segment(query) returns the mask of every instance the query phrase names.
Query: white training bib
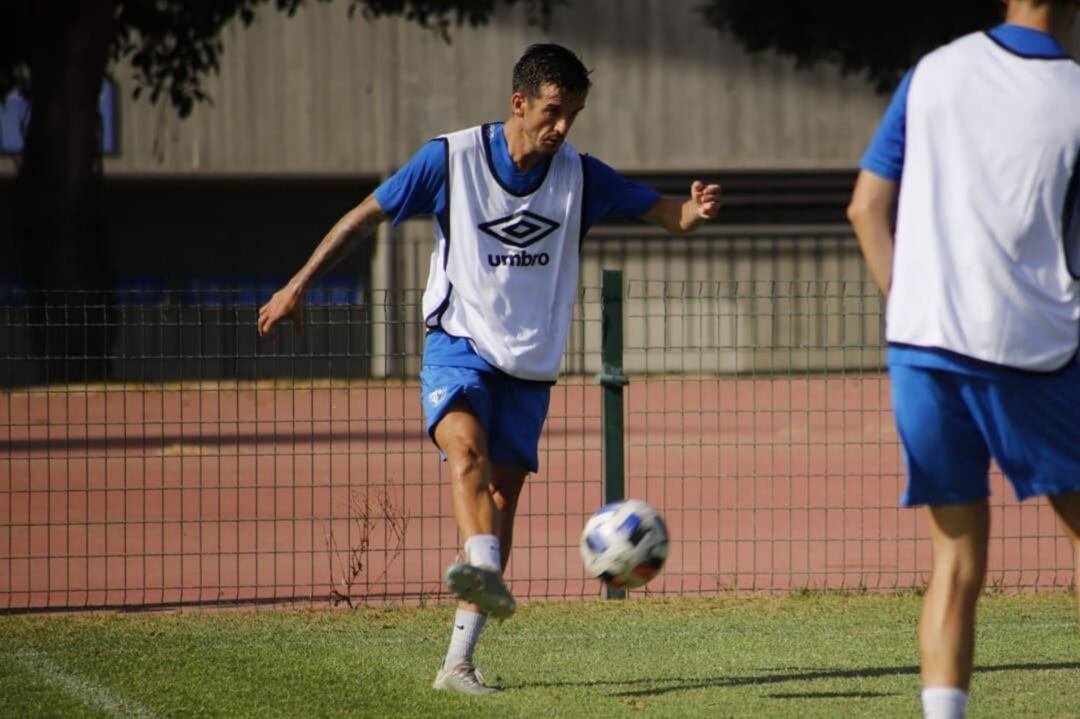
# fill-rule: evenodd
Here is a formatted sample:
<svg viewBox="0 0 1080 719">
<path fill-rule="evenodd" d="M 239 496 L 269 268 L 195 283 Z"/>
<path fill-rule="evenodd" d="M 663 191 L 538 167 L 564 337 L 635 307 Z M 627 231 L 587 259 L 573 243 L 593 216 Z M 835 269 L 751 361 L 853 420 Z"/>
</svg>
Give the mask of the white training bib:
<svg viewBox="0 0 1080 719">
<path fill-rule="evenodd" d="M 506 189 L 495 176 L 484 135 L 489 126 L 481 126 L 442 136 L 447 148 L 448 227 L 435 223 L 436 241 L 422 305 L 427 328 L 439 328 L 451 335 L 469 338 L 480 357 L 511 376 L 527 380 L 554 381 L 557 376 L 571 320 L 578 282 L 583 186 L 582 158 L 566 141 L 551 160 L 547 174 L 535 192 L 519 196 Z"/>
<path fill-rule="evenodd" d="M 905 156 L 900 189 L 893 271 L 886 318 L 888 342 L 948 350 L 983 361 L 1024 370 L 1049 371 L 1061 368 L 1076 355 L 1080 341 L 1080 217 L 1074 217 L 1066 238 L 1067 204 L 1075 206 L 1077 175 L 1080 171 L 1080 65 L 1070 59 L 1025 58 L 997 45 L 987 34 L 977 33 L 960 38 L 923 58 L 914 70 L 907 100 Z"/>
</svg>

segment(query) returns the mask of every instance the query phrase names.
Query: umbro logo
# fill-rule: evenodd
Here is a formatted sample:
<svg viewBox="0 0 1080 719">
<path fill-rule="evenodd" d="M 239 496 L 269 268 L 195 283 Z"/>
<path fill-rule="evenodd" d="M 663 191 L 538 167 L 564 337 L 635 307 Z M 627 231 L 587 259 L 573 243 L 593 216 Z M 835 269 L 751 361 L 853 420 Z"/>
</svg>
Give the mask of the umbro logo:
<svg viewBox="0 0 1080 719">
<path fill-rule="evenodd" d="M 484 223 L 477 226 L 481 231 L 503 243 L 519 248 L 524 248 L 536 243 L 548 236 L 559 227 L 559 223 L 534 213 L 527 210 L 522 210 L 511 215 Z"/>
<path fill-rule="evenodd" d="M 446 388 L 439 388 L 428 394 L 428 401 L 432 407 L 437 407 L 441 403 L 447 392 Z"/>
</svg>

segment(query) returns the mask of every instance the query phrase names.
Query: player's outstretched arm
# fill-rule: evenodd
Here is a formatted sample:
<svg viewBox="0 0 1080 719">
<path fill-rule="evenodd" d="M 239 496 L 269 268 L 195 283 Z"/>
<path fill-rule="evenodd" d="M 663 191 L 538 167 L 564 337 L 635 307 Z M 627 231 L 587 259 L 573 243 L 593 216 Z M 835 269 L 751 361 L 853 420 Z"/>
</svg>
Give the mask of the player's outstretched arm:
<svg viewBox="0 0 1080 719">
<path fill-rule="evenodd" d="M 371 234 L 378 223 L 388 217 L 372 193 L 358 205 L 343 216 L 324 237 L 305 264 L 285 286 L 276 292 L 268 302 L 260 308 L 258 318 L 258 329 L 260 336 L 265 336 L 283 319 L 291 319 L 297 332 L 303 332 L 302 310 L 303 294 L 312 282 L 339 262 L 353 250 L 358 242 Z"/>
<path fill-rule="evenodd" d="M 641 218 L 676 234 L 690 232 L 716 216 L 719 210 L 721 189 L 717 184 L 706 185 L 699 181 L 694 181 L 691 186 L 690 198 L 685 201 L 669 198 L 663 198 L 657 201 Z"/>
<path fill-rule="evenodd" d="M 894 240 L 893 222 L 899 190 L 898 183 L 863 169 L 858 175 L 847 213 L 873 278 L 883 294 L 887 296 L 891 282 Z"/>
</svg>

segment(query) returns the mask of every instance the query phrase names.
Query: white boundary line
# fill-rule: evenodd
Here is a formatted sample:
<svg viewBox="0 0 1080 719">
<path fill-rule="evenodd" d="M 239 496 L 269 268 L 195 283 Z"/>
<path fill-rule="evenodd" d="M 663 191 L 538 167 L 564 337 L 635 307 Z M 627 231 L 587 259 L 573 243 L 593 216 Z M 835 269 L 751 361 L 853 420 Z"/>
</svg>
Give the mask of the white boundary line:
<svg viewBox="0 0 1080 719">
<path fill-rule="evenodd" d="M 51 660 L 43 653 L 33 650 L 23 649 L 10 656 L 50 684 L 82 702 L 88 706 L 105 712 L 112 716 L 128 718 L 153 719 L 154 715 L 139 703 L 62 668 Z"/>
</svg>

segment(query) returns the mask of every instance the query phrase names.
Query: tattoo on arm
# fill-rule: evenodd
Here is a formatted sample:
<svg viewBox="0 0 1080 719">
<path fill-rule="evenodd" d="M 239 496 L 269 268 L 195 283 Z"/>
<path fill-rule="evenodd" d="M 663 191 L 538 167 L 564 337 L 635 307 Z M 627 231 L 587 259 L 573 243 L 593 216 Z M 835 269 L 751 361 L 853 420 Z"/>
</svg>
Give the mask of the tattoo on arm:
<svg viewBox="0 0 1080 719">
<path fill-rule="evenodd" d="M 326 236 L 317 247 L 312 259 L 318 258 L 318 263 L 313 272 L 312 279 L 320 279 L 347 257 L 369 236 L 374 229 L 374 223 L 368 220 L 353 230 L 337 230 L 337 228 Z"/>
<path fill-rule="evenodd" d="M 340 219 L 318 245 L 305 265 L 297 275 L 294 281 L 299 281 L 304 288 L 315 280 L 322 277 L 356 249 L 359 244 L 373 233 L 377 225 L 386 215 L 371 195 L 363 202 Z"/>
</svg>

